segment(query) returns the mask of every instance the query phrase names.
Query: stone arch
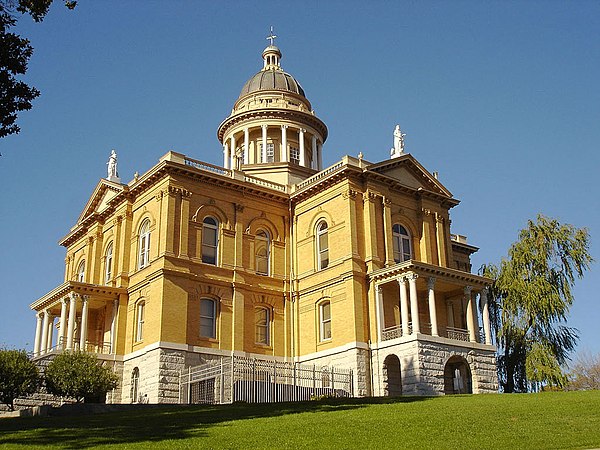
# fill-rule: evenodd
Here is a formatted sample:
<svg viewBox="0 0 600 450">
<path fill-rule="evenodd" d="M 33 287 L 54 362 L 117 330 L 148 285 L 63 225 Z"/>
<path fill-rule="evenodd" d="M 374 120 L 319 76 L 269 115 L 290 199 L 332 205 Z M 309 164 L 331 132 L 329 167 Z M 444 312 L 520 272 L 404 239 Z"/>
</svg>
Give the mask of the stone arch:
<svg viewBox="0 0 600 450">
<path fill-rule="evenodd" d="M 310 224 L 308 228 L 306 233 L 306 237 L 312 236 L 316 236 L 316 225 L 322 220 L 328 223 L 328 228 L 332 228 L 335 224 L 331 215 L 328 211 L 316 211 L 310 221 Z"/>
<path fill-rule="evenodd" d="M 227 214 L 220 208 L 215 205 L 205 204 L 199 207 L 194 214 L 191 219 L 194 222 L 201 224 L 206 216 L 213 216 L 224 226 L 230 230 L 230 225 Z"/>
<path fill-rule="evenodd" d="M 457 355 L 452 355 L 447 361 L 444 367 L 444 394 L 448 395 L 453 394 L 469 394 L 473 393 L 473 382 L 472 373 L 468 361 L 463 356 Z"/>
<path fill-rule="evenodd" d="M 273 241 L 281 241 L 281 235 L 280 231 L 276 225 L 270 220 L 266 218 L 262 217 L 255 217 L 251 219 L 245 231 L 248 235 L 249 234 L 255 235 L 259 229 L 264 229 L 269 232 L 270 236 Z"/>
<path fill-rule="evenodd" d="M 389 354 L 384 360 L 382 369 L 383 381 L 383 386 L 384 390 L 383 395 L 386 396 L 394 397 L 402 395 L 402 385 L 401 366 L 399 358 L 394 354 Z"/>
<path fill-rule="evenodd" d="M 141 226 L 145 220 L 149 220 L 149 228 L 152 232 L 156 227 L 156 220 L 153 214 L 147 210 L 143 211 L 137 219 L 132 229 L 134 238 L 138 239 Z"/>
</svg>

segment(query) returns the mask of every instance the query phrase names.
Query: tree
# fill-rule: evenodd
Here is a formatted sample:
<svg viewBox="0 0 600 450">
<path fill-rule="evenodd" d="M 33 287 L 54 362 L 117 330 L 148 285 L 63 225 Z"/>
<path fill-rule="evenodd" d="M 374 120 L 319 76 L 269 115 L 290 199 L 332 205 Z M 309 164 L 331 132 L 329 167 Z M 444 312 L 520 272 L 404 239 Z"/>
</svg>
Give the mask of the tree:
<svg viewBox="0 0 600 450">
<path fill-rule="evenodd" d="M 583 352 L 578 354 L 577 358 L 572 366 L 569 376 L 569 383 L 567 387 L 570 390 L 587 390 L 600 389 L 600 354 L 592 354 L 588 352 Z"/>
<path fill-rule="evenodd" d="M 528 221 L 528 226 L 519 232 L 519 240 L 510 247 L 508 259 L 503 258 L 499 266 L 491 265 L 483 266 L 481 272 L 495 281 L 490 289 L 490 317 L 498 348 L 497 360 L 499 381 L 504 392 L 523 392 L 528 390 L 528 383 L 544 383 L 556 386 L 563 386 L 567 380 L 560 367 L 566 362 L 578 339 L 577 330 L 566 325 L 569 310 L 574 300 L 572 290 L 576 278 L 581 278 L 593 260 L 589 253 L 589 235 L 586 229 L 580 229 L 568 224 L 561 224 L 556 220 L 539 214 L 536 221 Z"/>
<path fill-rule="evenodd" d="M 8 31 L 18 23 L 14 11 L 23 14 L 28 14 L 37 22 L 42 21 L 48 11 L 53 0 L 0 0 L 0 138 L 13 134 L 19 133 L 20 129 L 16 122 L 18 113 L 31 109 L 33 100 L 39 96 L 40 92 L 34 87 L 29 86 L 22 81 L 17 80 L 17 76 L 26 74 L 28 62 L 34 51 L 27 39 L 22 38 L 16 34 Z M 66 0 L 65 5 L 70 9 L 75 8 L 76 2 Z"/>
<path fill-rule="evenodd" d="M 77 402 L 101 402 L 108 391 L 117 387 L 118 377 L 107 367 L 102 366 L 95 356 L 82 352 L 65 352 L 56 356 L 48 365 L 45 371 L 45 381 L 48 392 L 55 395 L 75 398 Z"/>
<path fill-rule="evenodd" d="M 10 410 L 14 410 L 14 400 L 19 397 L 27 396 L 32 394 L 36 391 L 40 384 L 40 378 L 38 370 L 36 366 L 29 358 L 27 354 L 24 350 L 0 350 L 0 401 L 9 406 Z"/>
</svg>

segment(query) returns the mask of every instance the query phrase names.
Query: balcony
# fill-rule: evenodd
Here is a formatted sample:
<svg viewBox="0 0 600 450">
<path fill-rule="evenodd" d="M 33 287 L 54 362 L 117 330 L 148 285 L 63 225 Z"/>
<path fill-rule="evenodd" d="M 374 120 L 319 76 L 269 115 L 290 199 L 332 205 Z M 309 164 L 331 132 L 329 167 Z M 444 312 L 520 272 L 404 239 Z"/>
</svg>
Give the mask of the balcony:
<svg viewBox="0 0 600 450">
<path fill-rule="evenodd" d="M 439 331 L 439 336 L 458 341 L 469 342 L 470 339 L 468 330 L 454 327 L 447 327 Z M 386 341 L 402 337 L 403 336 L 402 327 L 401 325 L 393 325 L 395 326 L 388 327 L 382 330 L 382 335 L 381 340 Z M 421 325 L 420 334 L 431 335 L 431 323 L 423 323 Z M 410 335 L 412 332 L 412 324 L 410 321 L 406 335 Z M 482 337 L 480 342 L 484 342 L 484 338 L 481 331 L 479 332 Z"/>
</svg>

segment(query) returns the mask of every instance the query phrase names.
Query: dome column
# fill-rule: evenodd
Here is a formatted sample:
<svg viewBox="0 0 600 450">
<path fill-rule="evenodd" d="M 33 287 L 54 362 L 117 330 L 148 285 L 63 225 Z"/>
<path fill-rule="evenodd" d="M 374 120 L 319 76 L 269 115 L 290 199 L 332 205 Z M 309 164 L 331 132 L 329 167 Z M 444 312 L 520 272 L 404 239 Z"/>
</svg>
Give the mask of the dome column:
<svg viewBox="0 0 600 450">
<path fill-rule="evenodd" d="M 224 161 L 223 165 L 225 169 L 229 169 L 229 160 L 230 162 L 229 153 L 229 147 L 227 142 L 223 145 Z"/>
<path fill-rule="evenodd" d="M 311 164 L 312 168 L 316 170 L 317 168 L 317 139 L 315 135 L 313 135 L 312 138 L 312 142 L 311 153 L 312 151 L 311 160 Z"/>
<path fill-rule="evenodd" d="M 236 169 L 236 155 L 235 157 L 236 151 L 236 141 L 235 136 L 236 135 L 232 134 L 230 140 L 231 144 L 230 145 L 230 158 L 231 162 L 230 167 L 232 169 Z"/>
<path fill-rule="evenodd" d="M 299 130 L 299 154 L 300 152 L 299 158 L 299 162 L 300 166 L 305 166 L 305 153 L 304 136 L 305 130 L 301 128 Z"/>
<path fill-rule="evenodd" d="M 317 143 L 317 170 L 322 170 L 323 166 L 322 161 L 322 144 L 318 142 Z"/>
<path fill-rule="evenodd" d="M 287 140 L 287 131 L 288 125 L 281 125 L 281 134 L 282 138 L 281 149 L 281 160 L 282 162 L 286 162 L 288 161 Z"/>
<path fill-rule="evenodd" d="M 264 124 L 260 126 L 262 127 L 262 142 L 261 155 L 260 162 L 262 163 L 266 163 L 267 161 L 267 153 L 266 155 L 267 147 L 267 129 L 268 125 Z"/>
<path fill-rule="evenodd" d="M 244 130 L 244 164 L 249 164 L 249 130 L 247 126 Z"/>
</svg>

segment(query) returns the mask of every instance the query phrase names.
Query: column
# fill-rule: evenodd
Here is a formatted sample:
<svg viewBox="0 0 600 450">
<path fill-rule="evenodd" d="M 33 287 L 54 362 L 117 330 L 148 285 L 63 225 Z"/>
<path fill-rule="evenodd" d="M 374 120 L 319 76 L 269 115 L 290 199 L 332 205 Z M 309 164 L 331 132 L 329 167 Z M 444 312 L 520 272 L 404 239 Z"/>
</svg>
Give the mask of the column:
<svg viewBox="0 0 600 450">
<path fill-rule="evenodd" d="M 230 140 L 230 157 L 231 161 L 230 168 L 233 169 L 237 169 L 236 158 L 236 140 L 234 135 L 232 133 Z"/>
<path fill-rule="evenodd" d="M 464 291 L 464 295 L 466 299 L 467 303 L 466 320 L 467 318 L 467 326 L 469 334 L 469 338 L 470 342 L 476 342 L 476 336 L 474 318 L 473 311 L 472 290 L 472 286 L 465 286 Z"/>
<path fill-rule="evenodd" d="M 76 294 L 72 293 L 70 295 L 70 300 L 68 320 L 67 337 L 67 341 L 66 350 L 73 350 L 73 344 L 74 332 L 76 313 L 77 301 Z"/>
<path fill-rule="evenodd" d="M 110 332 L 110 353 L 115 355 L 116 351 L 116 341 L 115 343 L 116 337 L 117 315 L 118 311 L 119 301 L 120 300 L 116 299 L 113 301 L 112 316 Z"/>
<path fill-rule="evenodd" d="M 38 356 L 40 353 L 40 346 L 42 330 L 42 314 L 43 313 L 40 312 L 36 313 L 36 328 L 33 353 L 34 351 L 34 356 Z"/>
<path fill-rule="evenodd" d="M 429 311 L 431 326 L 431 330 L 432 336 L 439 336 L 438 332 L 437 319 L 435 297 L 435 293 L 434 289 L 436 278 L 434 277 L 429 277 L 428 282 L 428 291 Z"/>
<path fill-rule="evenodd" d="M 300 166 L 304 166 L 305 164 L 305 153 L 304 136 L 305 130 L 301 128 L 299 131 L 299 154 L 300 152 L 299 158 L 299 162 Z"/>
<path fill-rule="evenodd" d="M 48 352 L 52 349 L 53 343 L 53 334 L 54 320 L 54 316 L 50 314 L 49 313 L 48 326 L 48 330 L 46 346 L 46 352 Z"/>
<path fill-rule="evenodd" d="M 282 162 L 287 162 L 288 160 L 287 139 L 287 131 L 288 125 L 282 125 L 281 128 L 281 155 L 280 157 Z"/>
<path fill-rule="evenodd" d="M 393 228 L 391 213 L 391 202 L 387 197 L 383 197 L 382 201 L 383 215 L 384 236 L 385 248 L 385 265 L 388 266 L 395 264 L 394 256 L 393 243 L 393 239 L 392 226 Z"/>
<path fill-rule="evenodd" d="M 480 295 L 480 301 L 482 309 L 484 331 L 485 337 L 485 344 L 491 345 L 492 343 L 491 334 L 491 330 L 489 314 L 489 307 L 487 295 L 488 293 L 488 288 L 486 287 L 481 290 Z"/>
<path fill-rule="evenodd" d="M 223 165 L 225 169 L 229 169 L 229 162 L 230 160 L 229 155 L 229 151 L 228 144 L 229 143 L 225 142 L 223 148 L 224 146 L 223 154 L 224 152 L 224 161 Z"/>
<path fill-rule="evenodd" d="M 48 310 L 43 310 L 43 314 L 42 337 L 40 345 L 40 353 L 42 354 L 46 352 L 47 348 L 48 329 L 50 328 L 48 326 L 50 315 Z"/>
<path fill-rule="evenodd" d="M 317 161 L 318 167 L 317 165 L 317 170 L 322 170 L 323 166 L 322 161 L 322 145 L 321 143 L 317 143 Z"/>
<path fill-rule="evenodd" d="M 409 335 L 409 311 L 407 290 L 406 281 L 406 277 L 399 277 L 398 281 L 400 288 L 400 301 L 401 315 L 402 331 L 402 335 Z"/>
<path fill-rule="evenodd" d="M 262 130 L 262 140 L 261 157 L 261 161 L 259 161 L 263 163 L 267 162 L 266 159 L 267 136 L 267 129 L 268 125 L 264 124 L 262 126 L 261 124 Z"/>
<path fill-rule="evenodd" d="M 88 311 L 88 296 L 82 296 L 82 313 L 81 320 L 80 343 L 80 350 L 85 352 L 86 348 L 87 333 Z"/>
<path fill-rule="evenodd" d="M 377 334 L 378 342 L 382 342 L 382 334 L 384 327 L 384 323 L 383 300 L 383 290 L 381 285 L 376 285 L 376 310 L 377 330 Z"/>
<path fill-rule="evenodd" d="M 190 215 L 189 210 L 190 198 L 192 193 L 186 190 L 182 189 L 181 196 L 180 210 L 179 251 L 179 256 L 184 258 L 188 258 L 189 232 L 189 225 Z"/>
<path fill-rule="evenodd" d="M 416 283 L 418 275 L 413 273 L 408 275 L 409 283 L 410 301 L 411 307 L 412 329 L 412 334 L 420 333 L 420 328 L 419 313 L 417 291 L 416 287 Z"/>
<path fill-rule="evenodd" d="M 244 132 L 244 164 L 249 164 L 249 129 L 245 127 Z"/>
<path fill-rule="evenodd" d="M 64 349 L 65 345 L 65 334 L 67 315 L 67 299 L 65 298 L 61 300 L 61 311 L 59 324 L 59 328 L 57 344 L 59 349 Z"/>
<path fill-rule="evenodd" d="M 317 139 L 315 135 L 312 136 L 311 157 L 311 168 L 316 170 L 317 168 Z"/>
</svg>

